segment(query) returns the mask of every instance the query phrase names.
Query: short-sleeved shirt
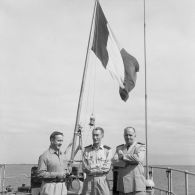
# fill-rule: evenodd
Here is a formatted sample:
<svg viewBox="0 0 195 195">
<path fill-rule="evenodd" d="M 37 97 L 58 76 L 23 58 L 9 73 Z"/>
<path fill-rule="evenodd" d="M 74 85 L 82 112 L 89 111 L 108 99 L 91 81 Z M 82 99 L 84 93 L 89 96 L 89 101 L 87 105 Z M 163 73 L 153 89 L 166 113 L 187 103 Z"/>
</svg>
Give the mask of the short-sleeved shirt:
<svg viewBox="0 0 195 195">
<path fill-rule="evenodd" d="M 111 149 L 110 147 L 101 145 L 97 150 L 93 145 L 92 145 L 85 147 L 85 148 L 83 156 L 83 170 L 88 174 L 90 174 L 91 171 L 99 171 L 103 173 L 108 173 L 110 169 L 111 163 L 112 154 Z"/>
<path fill-rule="evenodd" d="M 84 153 L 83 156 L 83 170 L 87 175 L 86 179 L 84 181 L 82 194 L 89 195 L 95 195 L 93 194 L 102 195 L 108 195 L 109 193 L 109 187 L 108 182 L 106 178 L 106 174 L 109 172 L 111 164 L 112 153 L 110 147 L 101 145 L 99 148 L 96 148 L 92 145 L 85 147 Z"/>
</svg>

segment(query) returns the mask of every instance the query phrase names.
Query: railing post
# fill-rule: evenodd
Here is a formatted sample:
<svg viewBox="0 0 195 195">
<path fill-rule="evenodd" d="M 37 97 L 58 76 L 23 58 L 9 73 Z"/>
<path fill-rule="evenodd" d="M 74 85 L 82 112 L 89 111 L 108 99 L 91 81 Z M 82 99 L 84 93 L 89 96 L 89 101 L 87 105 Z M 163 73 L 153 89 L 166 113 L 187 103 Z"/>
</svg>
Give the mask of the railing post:
<svg viewBox="0 0 195 195">
<path fill-rule="evenodd" d="M 188 171 L 185 171 L 185 195 L 188 195 Z"/>
<path fill-rule="evenodd" d="M 167 173 L 168 183 L 168 195 L 171 195 L 172 193 L 172 170 L 169 168 L 167 168 L 166 173 Z"/>
<path fill-rule="evenodd" d="M 2 191 L 2 165 L 0 165 L 0 191 Z"/>
<path fill-rule="evenodd" d="M 1 187 L 1 190 L 4 195 L 4 186 L 5 182 L 4 184 L 5 178 L 5 164 L 4 164 L 0 166 L 0 170 L 1 168 L 0 172 L 1 176 L 0 174 L 0 178 L 1 182 L 0 180 Z"/>
<path fill-rule="evenodd" d="M 169 173 L 169 169 L 167 169 L 166 172 L 167 177 L 168 181 L 168 191 L 167 195 L 169 195 L 170 189 L 170 184 L 169 179 L 170 181 Z"/>
<path fill-rule="evenodd" d="M 150 171 L 148 173 L 148 179 L 146 181 L 146 194 L 149 195 L 154 195 L 154 188 L 155 184 L 154 186 L 153 175 L 153 169 L 154 168 L 150 167 Z"/>
<path fill-rule="evenodd" d="M 6 169 L 6 165 L 4 163 L 4 167 L 3 178 L 3 191 L 4 189 L 3 194 L 5 190 L 4 187 L 5 189 L 5 184 L 6 172 L 5 173 Z"/>
<path fill-rule="evenodd" d="M 170 168 L 170 195 L 172 195 L 172 170 Z"/>
</svg>

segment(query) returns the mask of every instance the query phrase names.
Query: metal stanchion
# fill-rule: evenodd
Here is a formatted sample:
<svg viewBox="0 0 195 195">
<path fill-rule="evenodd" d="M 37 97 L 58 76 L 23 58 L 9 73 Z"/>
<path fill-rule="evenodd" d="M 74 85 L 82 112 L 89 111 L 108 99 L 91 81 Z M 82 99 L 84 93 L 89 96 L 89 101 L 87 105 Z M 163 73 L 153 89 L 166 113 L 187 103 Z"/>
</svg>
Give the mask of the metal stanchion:
<svg viewBox="0 0 195 195">
<path fill-rule="evenodd" d="M 172 171 L 169 167 L 166 171 L 167 176 L 168 180 L 168 195 L 172 195 Z"/>
<path fill-rule="evenodd" d="M 146 181 L 146 194 L 149 195 L 154 195 L 154 187 L 155 185 L 153 179 L 153 170 L 151 167 L 151 170 L 149 172 L 149 177 Z"/>
<path fill-rule="evenodd" d="M 185 171 L 185 195 L 188 195 L 188 171 Z"/>
</svg>

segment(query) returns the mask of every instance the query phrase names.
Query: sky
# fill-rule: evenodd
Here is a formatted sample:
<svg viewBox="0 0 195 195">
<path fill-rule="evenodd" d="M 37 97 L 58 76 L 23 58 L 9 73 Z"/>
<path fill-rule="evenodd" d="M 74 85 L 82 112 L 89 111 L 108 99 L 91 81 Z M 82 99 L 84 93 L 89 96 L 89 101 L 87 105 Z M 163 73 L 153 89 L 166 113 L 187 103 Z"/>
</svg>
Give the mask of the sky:
<svg viewBox="0 0 195 195">
<path fill-rule="evenodd" d="M 0 136 L 0 163 L 37 163 L 39 155 L 49 147 L 49 135 L 55 130 L 62 131 L 64 135 L 64 150 L 71 141 L 73 136 L 78 101 L 87 47 L 94 3 L 92 0 L 0 0 L 0 7 Z M 191 0 L 146 0 L 146 43 L 147 87 L 148 156 L 149 164 L 195 164 L 195 79 L 194 75 L 195 27 L 195 2 Z M 120 45 L 138 60 L 140 67 L 135 88 L 133 89 L 127 102 L 121 101 L 118 91 L 118 85 L 90 51 L 89 64 L 83 100 L 80 124 L 83 128 L 83 142 L 85 146 L 91 143 L 91 130 L 88 125 L 90 116 L 95 115 L 96 125 L 104 128 L 105 132 L 103 143 L 112 147 L 113 151 L 116 146 L 124 143 L 123 130 L 126 126 L 132 126 L 136 129 L 138 141 L 145 142 L 145 90 L 144 45 L 143 0 L 101 0 L 100 2 L 106 17 Z"/>
</svg>

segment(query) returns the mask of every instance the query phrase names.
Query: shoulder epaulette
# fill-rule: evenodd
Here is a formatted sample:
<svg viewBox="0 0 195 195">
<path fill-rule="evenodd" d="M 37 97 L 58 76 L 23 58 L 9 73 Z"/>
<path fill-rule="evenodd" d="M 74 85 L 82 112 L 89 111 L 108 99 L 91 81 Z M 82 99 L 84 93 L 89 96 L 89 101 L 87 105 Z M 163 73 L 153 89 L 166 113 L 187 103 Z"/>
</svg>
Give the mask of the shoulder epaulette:
<svg viewBox="0 0 195 195">
<path fill-rule="evenodd" d="M 88 148 L 92 146 L 93 145 L 87 145 L 89 146 L 85 146 L 85 148 Z"/>
<path fill-rule="evenodd" d="M 136 143 L 140 145 L 145 145 L 145 143 L 139 142 Z"/>
<path fill-rule="evenodd" d="M 103 146 L 103 147 L 109 150 L 112 148 L 106 145 Z"/>
<path fill-rule="evenodd" d="M 118 144 L 117 148 L 125 145 L 123 144 L 119 145 Z"/>
</svg>

